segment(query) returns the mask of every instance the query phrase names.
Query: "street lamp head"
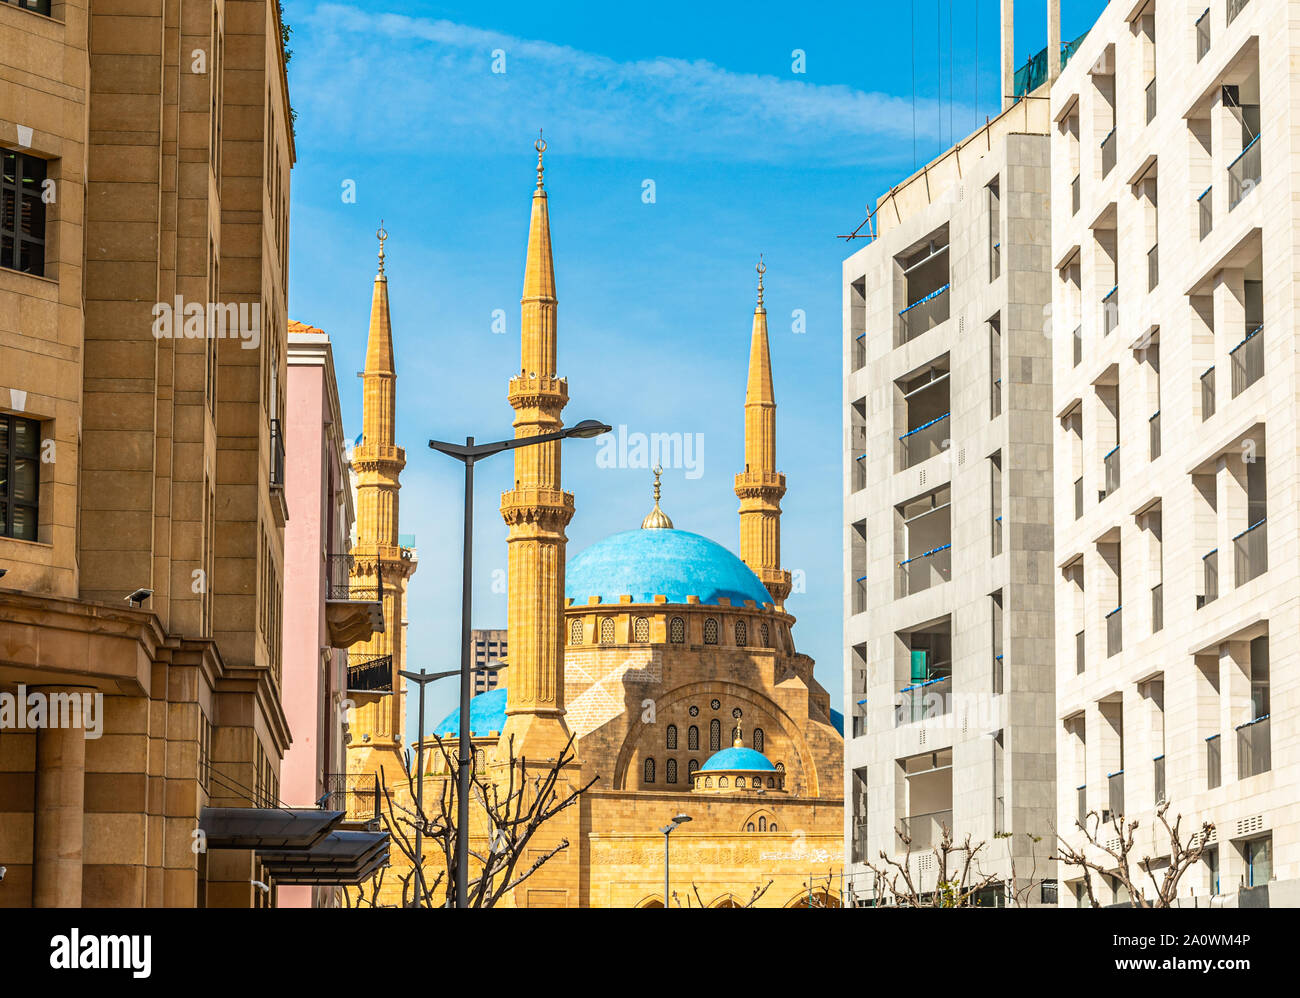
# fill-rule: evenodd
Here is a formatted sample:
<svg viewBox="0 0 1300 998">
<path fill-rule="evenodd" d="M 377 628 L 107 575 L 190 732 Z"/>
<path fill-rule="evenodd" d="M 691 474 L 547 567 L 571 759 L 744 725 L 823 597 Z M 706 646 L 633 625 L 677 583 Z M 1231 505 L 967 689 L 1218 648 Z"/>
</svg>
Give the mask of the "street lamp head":
<svg viewBox="0 0 1300 998">
<path fill-rule="evenodd" d="M 588 419 L 580 422 L 565 431 L 565 436 L 580 438 L 592 438 L 612 431 L 612 427 L 595 420 Z"/>
<path fill-rule="evenodd" d="M 672 820 L 674 824 L 681 824 L 689 822 L 693 819 L 690 816 L 679 812 Z"/>
</svg>

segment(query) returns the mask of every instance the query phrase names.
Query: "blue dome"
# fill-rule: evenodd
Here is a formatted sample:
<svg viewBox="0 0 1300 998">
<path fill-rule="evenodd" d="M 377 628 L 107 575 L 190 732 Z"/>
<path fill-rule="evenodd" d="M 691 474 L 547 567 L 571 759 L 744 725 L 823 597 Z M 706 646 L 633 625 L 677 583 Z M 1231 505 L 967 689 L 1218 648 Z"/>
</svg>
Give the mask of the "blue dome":
<svg viewBox="0 0 1300 998">
<path fill-rule="evenodd" d="M 701 771 L 734 770 L 755 771 L 753 770 L 771 771 L 776 768 L 762 753 L 749 748 L 733 747 L 716 752 L 701 766 Z"/>
<path fill-rule="evenodd" d="M 720 598 L 728 598 L 732 606 L 741 606 L 750 599 L 760 606 L 773 600 L 758 577 L 741 559 L 716 542 L 695 533 L 673 529 L 637 529 L 614 534 L 585 549 L 569 561 L 566 570 L 566 596 L 577 606 L 586 605 L 589 598 L 597 595 L 603 603 L 617 604 L 621 596 L 630 595 L 634 603 L 654 603 L 654 596 L 663 596 L 672 604 L 686 604 L 688 596 L 697 596 L 701 604 L 718 604 Z"/>
<path fill-rule="evenodd" d="M 471 734 L 475 736 L 486 736 L 493 732 L 499 732 L 504 729 L 506 718 L 507 690 L 504 686 L 475 696 L 470 701 L 470 720 Z M 459 707 L 435 726 L 434 731 L 440 738 L 455 737 L 459 735 L 460 711 Z"/>
</svg>

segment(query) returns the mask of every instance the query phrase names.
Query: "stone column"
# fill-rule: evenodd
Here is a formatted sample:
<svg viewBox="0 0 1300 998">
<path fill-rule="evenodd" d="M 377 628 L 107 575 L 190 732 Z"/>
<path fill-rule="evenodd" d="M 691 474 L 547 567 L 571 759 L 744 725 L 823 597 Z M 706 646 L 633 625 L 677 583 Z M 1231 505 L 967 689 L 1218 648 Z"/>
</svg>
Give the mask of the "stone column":
<svg viewBox="0 0 1300 998">
<path fill-rule="evenodd" d="M 1002 99 L 1001 106 L 1003 110 L 1009 108 L 1013 102 L 1015 63 L 1014 40 L 1014 0 L 1001 0 L 1001 64 Z"/>
<path fill-rule="evenodd" d="M 35 907 L 80 907 L 82 903 L 82 882 L 86 731 L 76 727 L 44 727 L 37 730 L 35 819 L 33 853 L 33 903 Z M 57 687 L 42 687 L 29 690 L 47 696 L 71 692 L 78 696 L 79 692 Z"/>
</svg>

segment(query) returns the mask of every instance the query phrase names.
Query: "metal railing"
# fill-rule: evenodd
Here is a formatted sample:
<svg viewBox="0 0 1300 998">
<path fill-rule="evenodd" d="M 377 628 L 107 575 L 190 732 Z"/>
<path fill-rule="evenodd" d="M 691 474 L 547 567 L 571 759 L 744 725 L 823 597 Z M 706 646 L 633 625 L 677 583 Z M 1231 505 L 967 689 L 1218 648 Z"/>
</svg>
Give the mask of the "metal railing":
<svg viewBox="0 0 1300 998">
<path fill-rule="evenodd" d="M 1238 779 L 1243 779 L 1266 772 L 1271 771 L 1271 736 L 1269 715 L 1265 715 L 1237 727 Z"/>
<path fill-rule="evenodd" d="M 1215 369 L 1211 367 L 1200 376 L 1201 387 L 1202 421 L 1207 420 L 1215 414 L 1216 408 Z"/>
<path fill-rule="evenodd" d="M 1114 166 L 1116 161 L 1116 130 L 1114 126 L 1101 143 L 1101 153 L 1102 175 L 1104 179 Z"/>
<path fill-rule="evenodd" d="M 1148 290 L 1154 290 L 1158 284 L 1159 278 L 1158 247 L 1158 243 L 1151 247 L 1147 254 L 1148 272 Z"/>
<path fill-rule="evenodd" d="M 349 653 L 347 657 L 347 687 L 349 691 L 370 692 L 392 692 L 392 655 L 375 655 L 367 653 Z"/>
<path fill-rule="evenodd" d="M 1218 596 L 1218 552 L 1217 547 L 1202 557 L 1202 573 L 1204 594 L 1197 597 L 1197 605 L 1198 609 L 1216 600 Z"/>
<path fill-rule="evenodd" d="M 1107 656 L 1111 657 L 1122 651 L 1123 644 L 1122 639 L 1122 607 L 1118 607 L 1106 615 L 1107 643 Z"/>
<path fill-rule="evenodd" d="M 1264 346 L 1263 327 L 1261 323 L 1230 351 L 1232 366 L 1232 392 L 1234 398 L 1251 386 L 1262 377 L 1264 370 Z"/>
<path fill-rule="evenodd" d="M 1260 136 L 1256 135 L 1228 167 L 1229 195 L 1229 211 L 1233 210 L 1260 182 L 1262 175 L 1262 164 L 1260 148 Z"/>
<path fill-rule="evenodd" d="M 909 595 L 917 593 L 943 582 L 949 581 L 951 577 L 951 542 L 906 560 L 899 563 L 901 595 Z"/>
<path fill-rule="evenodd" d="M 270 474 L 269 483 L 272 488 L 283 488 L 285 484 L 285 449 L 283 432 L 280 419 L 272 418 L 270 422 Z"/>
<path fill-rule="evenodd" d="M 1146 86 L 1146 123 L 1150 123 L 1155 117 L 1157 110 L 1157 83 L 1155 78 L 1152 78 Z"/>
<path fill-rule="evenodd" d="M 1209 17 L 1210 10 L 1208 6 L 1195 23 L 1197 47 L 1197 62 L 1201 61 L 1208 52 L 1211 44 L 1210 22 Z"/>
<path fill-rule="evenodd" d="M 913 853 L 928 850 L 939 845 L 942 841 L 944 826 L 952 831 L 952 810 L 947 810 L 905 817 L 902 821 L 903 831 L 911 840 L 911 849 Z"/>
<path fill-rule="evenodd" d="M 1120 770 L 1108 775 L 1108 800 L 1109 810 L 1112 816 L 1121 816 L 1125 813 L 1124 808 L 1124 771 Z"/>
<path fill-rule="evenodd" d="M 1103 457 L 1104 473 L 1104 495 L 1109 496 L 1120 487 L 1120 448 L 1117 444 L 1112 450 Z"/>
<path fill-rule="evenodd" d="M 1161 455 L 1161 434 L 1160 429 L 1161 425 L 1160 412 L 1158 409 L 1149 419 L 1149 460 L 1154 461 Z"/>
<path fill-rule="evenodd" d="M 1083 478 L 1081 477 L 1074 481 L 1074 498 L 1075 520 L 1081 518 L 1083 514 Z"/>
<path fill-rule="evenodd" d="M 1234 537 L 1234 561 L 1235 585 L 1239 586 L 1249 582 L 1268 570 L 1267 526 L 1266 518 L 1262 518 Z"/>
<path fill-rule="evenodd" d="M 1104 331 L 1107 336 L 1118 326 L 1119 310 L 1119 302 L 1118 289 L 1117 285 L 1102 298 L 1103 324 Z"/>
<path fill-rule="evenodd" d="M 944 444 L 949 438 L 950 426 L 948 422 L 950 414 L 946 412 L 899 437 L 901 449 L 900 457 L 902 468 L 906 469 L 940 453 L 945 449 Z"/>
<path fill-rule="evenodd" d="M 1162 583 L 1151 588 L 1151 603 L 1152 633 L 1157 633 L 1163 629 L 1163 586 Z"/>
<path fill-rule="evenodd" d="M 1085 631 L 1080 631 L 1075 634 L 1076 644 L 1076 674 L 1082 674 L 1085 670 Z"/>
<path fill-rule="evenodd" d="M 352 554 L 332 554 L 326 556 L 326 570 L 327 600 L 333 600 L 357 602 L 377 602 L 381 599 L 382 589 L 382 566 L 378 559 L 375 560 L 376 574 L 372 584 L 370 579 L 354 578 L 355 558 Z"/>
<path fill-rule="evenodd" d="M 1167 799 L 1166 790 L 1166 774 L 1165 757 L 1163 754 L 1154 758 L 1153 762 L 1154 776 L 1154 798 L 1153 803 L 1157 806 Z"/>
<path fill-rule="evenodd" d="M 1071 184 L 1072 214 L 1077 214 L 1080 207 L 1081 192 L 1080 183 L 1080 175 L 1076 175 Z"/>
<path fill-rule="evenodd" d="M 949 318 L 950 308 L 949 283 L 929 293 L 899 312 L 903 342 L 907 342 Z"/>
<path fill-rule="evenodd" d="M 952 685 L 951 676 L 939 676 L 934 678 L 907 686 L 900 690 L 900 701 L 896 714 L 896 727 L 935 717 L 943 716 L 952 712 Z"/>
<path fill-rule="evenodd" d="M 1231 24 L 1247 4 L 1250 0 L 1226 0 L 1226 23 Z"/>
<path fill-rule="evenodd" d="M 327 773 L 324 777 L 325 789 L 328 795 L 324 805 L 325 810 L 346 811 L 346 821 L 375 821 L 380 817 L 380 791 L 377 773 Z"/>
<path fill-rule="evenodd" d="M 1197 198 L 1199 214 L 1199 237 L 1202 241 L 1212 230 L 1213 224 L 1212 186 L 1208 188 Z"/>
<path fill-rule="evenodd" d="M 1206 738 L 1207 782 L 1207 789 L 1215 789 L 1221 786 L 1221 739 L 1219 733 Z"/>
</svg>

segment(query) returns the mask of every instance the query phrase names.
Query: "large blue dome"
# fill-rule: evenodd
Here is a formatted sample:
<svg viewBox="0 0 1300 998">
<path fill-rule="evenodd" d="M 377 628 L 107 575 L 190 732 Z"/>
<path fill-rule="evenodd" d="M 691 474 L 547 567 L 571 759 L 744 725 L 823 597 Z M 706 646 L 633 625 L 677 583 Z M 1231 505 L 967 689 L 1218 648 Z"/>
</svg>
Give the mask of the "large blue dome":
<svg viewBox="0 0 1300 998">
<path fill-rule="evenodd" d="M 634 603 L 653 603 L 656 596 L 664 596 L 671 604 L 686 604 L 688 596 L 697 596 L 701 604 L 718 604 L 720 598 L 728 598 L 732 606 L 742 606 L 747 599 L 761 605 L 773 600 L 758 577 L 740 558 L 710 539 L 694 533 L 673 529 L 637 529 L 614 534 L 585 549 L 567 563 L 566 576 L 566 596 L 577 606 L 586 605 L 591 596 L 601 597 L 601 602 L 617 604 L 622 596 L 629 595 Z"/>
<path fill-rule="evenodd" d="M 470 727 L 472 736 L 486 736 L 493 732 L 499 732 L 504 729 L 506 718 L 507 690 L 504 686 L 472 697 L 470 703 Z M 459 733 L 460 710 L 457 708 L 434 727 L 434 731 L 440 738 L 456 737 Z"/>
<path fill-rule="evenodd" d="M 771 771 L 776 768 L 763 754 L 753 749 L 742 747 L 733 747 L 716 752 L 700 767 L 702 771 L 736 771 Z"/>
</svg>

